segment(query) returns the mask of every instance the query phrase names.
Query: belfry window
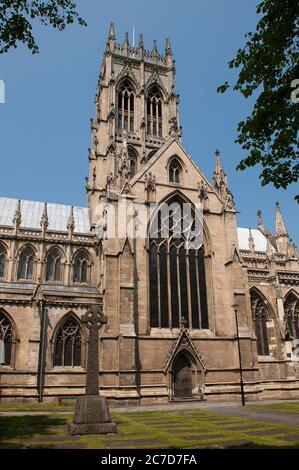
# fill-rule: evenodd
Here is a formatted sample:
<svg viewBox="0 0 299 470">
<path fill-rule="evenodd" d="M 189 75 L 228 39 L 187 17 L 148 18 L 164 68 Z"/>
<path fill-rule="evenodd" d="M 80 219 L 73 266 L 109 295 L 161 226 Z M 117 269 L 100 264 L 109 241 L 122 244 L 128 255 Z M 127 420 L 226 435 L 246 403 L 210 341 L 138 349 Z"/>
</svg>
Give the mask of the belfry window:
<svg viewBox="0 0 299 470">
<path fill-rule="evenodd" d="M 21 254 L 19 259 L 18 274 L 18 279 L 27 280 L 31 280 L 33 277 L 34 254 L 33 250 L 29 247 L 23 250 Z"/>
<path fill-rule="evenodd" d="M 3 278 L 4 276 L 5 271 L 6 255 L 6 251 L 4 247 L 0 245 L 0 278 Z"/>
<path fill-rule="evenodd" d="M 61 279 L 61 257 L 60 253 L 57 249 L 53 249 L 49 254 L 47 258 L 46 269 L 46 280 L 49 281 L 60 281 Z"/>
<path fill-rule="evenodd" d="M 132 132 L 134 131 L 134 92 L 128 80 L 126 80 L 122 85 L 118 92 L 118 129 L 123 129 Z"/>
<path fill-rule="evenodd" d="M 149 262 L 150 270 L 150 326 L 154 328 L 179 328 L 182 322 L 189 328 L 198 329 L 209 329 L 208 316 L 204 249 L 201 242 L 202 238 L 202 224 L 193 207 L 189 203 L 185 203 L 177 196 L 170 201 L 160 207 L 152 222 L 150 230 Z"/>
<path fill-rule="evenodd" d="M 75 256 L 74 263 L 74 272 L 73 281 L 79 283 L 86 283 L 87 281 L 88 267 L 88 257 L 86 253 L 84 252 L 80 252 Z"/>
<path fill-rule="evenodd" d="M 54 345 L 54 366 L 67 367 L 82 366 L 82 334 L 79 322 L 75 319 L 73 315 L 68 315 L 64 322 L 62 323 L 57 332 Z"/>
<path fill-rule="evenodd" d="M 252 290 L 251 295 L 251 305 L 253 318 L 255 325 L 255 331 L 257 339 L 257 351 L 258 355 L 269 355 L 269 343 L 267 323 L 269 320 L 269 316 L 267 307 L 262 297 L 256 292 Z"/>
<path fill-rule="evenodd" d="M 289 339 L 299 339 L 299 297 L 295 296 L 293 293 L 289 293 L 286 298 L 284 304 L 285 320 L 286 328 L 288 332 Z"/>
<path fill-rule="evenodd" d="M 10 321 L 3 311 L 0 311 L 0 338 L 4 343 L 4 365 L 11 365 L 12 359 L 13 336 L 13 329 Z"/>
<path fill-rule="evenodd" d="M 153 86 L 150 90 L 147 99 L 147 133 L 153 136 L 160 137 L 160 139 L 163 135 L 162 128 L 162 97 L 160 92 L 157 86 Z"/>
<path fill-rule="evenodd" d="M 181 177 L 182 169 L 181 165 L 177 159 L 174 159 L 170 162 L 169 167 L 169 182 L 176 183 L 181 183 Z"/>
</svg>

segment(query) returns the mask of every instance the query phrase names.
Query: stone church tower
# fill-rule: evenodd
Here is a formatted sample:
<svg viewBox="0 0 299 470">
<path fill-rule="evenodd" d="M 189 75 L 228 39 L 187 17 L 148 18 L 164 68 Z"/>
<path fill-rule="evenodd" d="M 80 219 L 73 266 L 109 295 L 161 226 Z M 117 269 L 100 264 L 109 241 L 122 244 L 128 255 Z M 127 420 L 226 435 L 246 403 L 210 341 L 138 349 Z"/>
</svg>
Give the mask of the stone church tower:
<svg viewBox="0 0 299 470">
<path fill-rule="evenodd" d="M 248 399 L 272 397 L 298 397 L 299 371 L 294 340 L 299 339 L 299 265 L 297 249 L 288 235 L 280 207 L 276 205 L 276 227 L 274 235 L 264 226 L 260 210 L 258 214 L 258 229 L 237 228 L 237 211 L 218 149 L 215 155 L 215 168 L 212 182 L 208 180 L 182 146 L 178 96 L 175 89 L 175 66 L 170 41 L 166 40 L 165 53 L 159 54 L 155 40 L 151 52 L 145 49 L 141 34 L 137 47 L 130 46 L 127 34 L 123 44 L 116 43 L 114 27 L 111 23 L 95 99 L 95 118 L 91 121 L 92 141 L 89 151 L 89 177 L 85 179 L 89 208 L 82 208 L 0 198 L 0 338 L 5 342 L 5 357 L 1 366 L 1 400 L 61 400 L 73 398 L 84 391 L 86 356 L 86 331 L 78 319 L 92 303 L 102 306 L 109 321 L 100 337 L 100 392 L 114 403 L 142 403 L 180 399 L 238 399 L 240 375 L 234 307 L 238 312 L 240 343 L 246 395 Z"/>
</svg>

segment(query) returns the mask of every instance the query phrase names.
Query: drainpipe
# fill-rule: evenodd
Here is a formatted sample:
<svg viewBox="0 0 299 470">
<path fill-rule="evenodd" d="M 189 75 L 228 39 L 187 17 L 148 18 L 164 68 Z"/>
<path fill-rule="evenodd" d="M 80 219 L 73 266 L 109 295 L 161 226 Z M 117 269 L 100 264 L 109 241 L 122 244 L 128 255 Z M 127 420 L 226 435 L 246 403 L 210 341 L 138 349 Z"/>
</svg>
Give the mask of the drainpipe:
<svg viewBox="0 0 299 470">
<path fill-rule="evenodd" d="M 38 401 L 39 403 L 43 401 L 43 391 L 44 385 L 45 367 L 46 345 L 46 337 L 48 318 L 48 310 L 43 299 L 41 299 L 39 303 L 40 321 L 41 328 L 40 329 L 40 346 L 39 350 L 38 373 L 38 378 L 37 382 L 38 390 Z"/>
</svg>

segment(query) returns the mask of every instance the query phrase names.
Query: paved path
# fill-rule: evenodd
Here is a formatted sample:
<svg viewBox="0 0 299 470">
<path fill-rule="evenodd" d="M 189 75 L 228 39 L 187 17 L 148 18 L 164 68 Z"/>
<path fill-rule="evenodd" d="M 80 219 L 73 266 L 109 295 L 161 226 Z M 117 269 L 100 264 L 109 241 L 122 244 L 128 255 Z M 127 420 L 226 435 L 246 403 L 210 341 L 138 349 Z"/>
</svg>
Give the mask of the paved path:
<svg viewBox="0 0 299 470">
<path fill-rule="evenodd" d="M 235 402 L 193 402 L 192 401 L 180 403 L 176 402 L 154 405 L 148 405 L 132 407 L 121 407 L 111 408 L 111 411 L 120 412 L 138 412 L 151 411 L 174 410 L 201 409 L 217 413 L 228 416 L 242 417 L 261 421 L 285 424 L 295 426 L 299 426 L 299 415 L 295 415 L 287 413 L 253 409 L 247 406 L 243 407 Z M 0 416 L 13 416 L 36 415 L 65 414 L 72 414 L 73 410 L 63 411 L 54 410 L 52 411 L 1 411 Z M 263 404 L 282 403 L 285 401 L 273 400 L 266 400 L 268 401 L 251 402 L 248 404 Z M 288 400 L 287 402 L 293 401 L 298 403 L 298 400 Z"/>
</svg>

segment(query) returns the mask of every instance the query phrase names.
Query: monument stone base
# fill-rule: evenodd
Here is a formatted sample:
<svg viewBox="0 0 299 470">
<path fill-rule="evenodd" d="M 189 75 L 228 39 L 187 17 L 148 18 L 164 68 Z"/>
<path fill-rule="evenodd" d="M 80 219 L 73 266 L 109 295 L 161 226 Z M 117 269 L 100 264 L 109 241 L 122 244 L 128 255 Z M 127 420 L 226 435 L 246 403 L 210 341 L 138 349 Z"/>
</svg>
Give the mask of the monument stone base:
<svg viewBox="0 0 299 470">
<path fill-rule="evenodd" d="M 74 422 L 68 425 L 68 432 L 72 435 L 102 434 L 112 433 L 116 433 L 116 423 L 112 423 L 108 406 L 107 399 L 105 398 L 94 395 L 86 395 L 78 398 L 76 402 L 75 412 L 73 421 Z"/>
</svg>

